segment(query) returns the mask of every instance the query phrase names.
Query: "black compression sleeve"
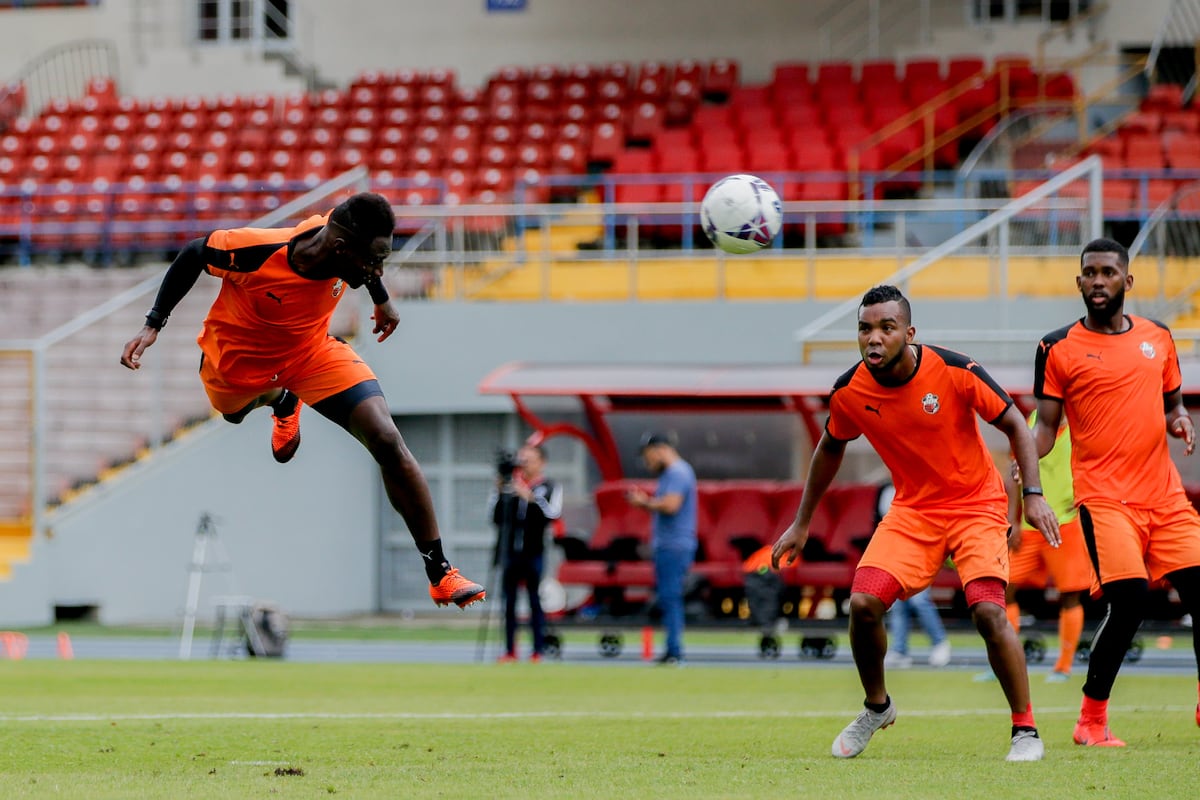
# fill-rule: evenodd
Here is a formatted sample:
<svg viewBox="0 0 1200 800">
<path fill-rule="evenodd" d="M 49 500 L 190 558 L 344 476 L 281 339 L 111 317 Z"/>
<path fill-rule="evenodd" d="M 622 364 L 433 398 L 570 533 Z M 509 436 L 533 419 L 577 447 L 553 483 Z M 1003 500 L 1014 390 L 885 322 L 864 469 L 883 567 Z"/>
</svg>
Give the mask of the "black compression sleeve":
<svg viewBox="0 0 1200 800">
<path fill-rule="evenodd" d="M 389 298 L 389 294 L 381 279 L 373 277 L 366 281 L 366 286 L 372 300 L 377 306 L 388 302 Z"/>
<path fill-rule="evenodd" d="M 205 267 L 204 258 L 205 238 L 197 238 L 184 247 L 179 253 L 165 274 L 153 306 L 147 317 L 147 325 L 156 329 L 160 329 L 176 306 L 191 289 Z"/>
</svg>

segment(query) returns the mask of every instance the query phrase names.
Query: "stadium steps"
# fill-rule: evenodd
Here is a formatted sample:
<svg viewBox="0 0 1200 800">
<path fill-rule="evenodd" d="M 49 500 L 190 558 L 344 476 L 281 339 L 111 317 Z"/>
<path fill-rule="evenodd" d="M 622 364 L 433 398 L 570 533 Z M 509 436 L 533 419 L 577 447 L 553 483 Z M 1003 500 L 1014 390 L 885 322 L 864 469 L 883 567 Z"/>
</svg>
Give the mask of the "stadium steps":
<svg viewBox="0 0 1200 800">
<path fill-rule="evenodd" d="M 461 282 L 454 271 L 447 271 L 445 280 L 434 292 L 434 298 L 445 299 L 461 296 L 475 300 L 542 300 L 542 254 L 576 253 L 584 246 L 601 238 L 603 230 L 599 213 L 594 215 L 572 215 L 573 224 L 555 224 L 548 229 L 528 228 L 518 237 L 506 237 L 502 246 L 503 252 L 515 255 L 522 252 L 536 264 L 516 264 L 511 260 L 493 261 L 465 269 Z M 598 202 L 594 192 L 588 192 L 580 200 L 585 204 Z"/>
<path fill-rule="evenodd" d="M 10 577 L 14 566 L 28 562 L 30 558 L 32 531 L 31 521 L 27 520 L 0 520 L 0 580 L 4 580 Z"/>
</svg>

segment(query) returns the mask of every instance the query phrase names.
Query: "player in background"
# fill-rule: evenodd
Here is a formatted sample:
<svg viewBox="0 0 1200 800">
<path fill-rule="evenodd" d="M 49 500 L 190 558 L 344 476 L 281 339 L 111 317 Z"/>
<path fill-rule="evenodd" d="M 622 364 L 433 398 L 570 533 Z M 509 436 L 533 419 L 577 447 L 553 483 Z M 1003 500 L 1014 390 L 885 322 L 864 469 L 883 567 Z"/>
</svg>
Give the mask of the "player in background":
<svg viewBox="0 0 1200 800">
<path fill-rule="evenodd" d="M 270 406 L 273 414 L 272 454 L 279 463 L 290 461 L 300 444 L 299 415 L 304 402 L 360 440 L 378 463 L 388 499 L 405 521 L 423 559 L 435 604 L 466 606 L 485 597 L 484 588 L 462 576 L 445 558 L 429 489 L 420 468 L 401 437 L 374 373 L 348 344 L 328 334 L 331 317 L 346 288 L 367 287 L 374 302 L 374 331 L 382 342 L 395 331 L 400 318 L 381 281 L 383 261 L 391 254 L 395 219 L 388 200 L 376 194 L 359 193 L 342 202 L 327 215 L 310 217 L 292 228 L 217 230 L 184 246 L 168 270 L 140 332 L 125 345 L 120 363 L 131 370 L 139 369 L 144 351 L 153 345 L 172 312 L 204 271 L 222 281 L 221 289 L 207 315 L 197 341 L 201 350 L 200 376 L 213 407 L 229 422 L 240 423 L 255 407 Z"/>
<path fill-rule="evenodd" d="M 863 752 L 874 732 L 893 724 L 898 712 L 886 688 L 884 662 L 887 646 L 884 612 L 900 597 L 909 597 L 929 586 L 948 556 L 954 557 L 974 623 L 985 642 L 989 660 L 1010 706 L 1012 725 L 1008 761 L 1040 761 L 1045 751 L 1034 721 L 1023 649 L 1005 615 L 1005 587 L 1008 573 L 1007 504 L 1004 482 L 978 429 L 977 414 L 1004 433 L 1027 479 L 1025 515 L 1056 546 L 1058 542 L 1057 522 L 1039 489 L 1036 451 L 1030 430 L 1011 399 L 978 363 L 964 355 L 935 346 L 915 344 L 909 302 L 895 286 L 878 286 L 864 294 L 858 313 L 858 346 L 863 360 L 836 380 L 830 399 L 828 422 L 812 456 L 806 485 L 796 518 L 773 546 L 773 565 L 800 557 L 817 504 L 839 470 L 848 442 L 864 434 L 889 470 L 897 493 L 889 510 L 878 525 L 856 569 L 851 589 L 849 633 L 854 659 L 865 694 L 864 711 L 838 735 L 831 746 L 834 757 L 851 758 Z"/>
<path fill-rule="evenodd" d="M 1124 313 L 1124 296 L 1133 286 L 1127 249 L 1113 240 L 1097 238 L 1083 248 L 1076 282 L 1087 311 L 1083 318 L 1043 337 L 1035 356 L 1034 390 L 1038 401 L 1035 435 L 1040 456 L 1052 452 L 1063 413 L 1069 424 L 1074 495 L 1085 540 L 1108 611 L 1092 642 L 1080 714 L 1074 733 L 1075 743 L 1091 746 L 1125 746 L 1109 730 L 1107 708 L 1112 688 L 1127 650 L 1143 620 L 1150 582 L 1165 578 L 1175 588 L 1186 612 L 1200 618 L 1200 518 L 1188 499 L 1168 449 L 1167 434 L 1183 440 L 1187 456 L 1195 449 L 1195 429 L 1182 402 L 1180 366 L 1171 333 L 1162 323 Z M 1200 633 L 1193 629 L 1193 644 L 1200 669 Z M 1195 719 L 1200 726 L 1200 702 Z"/>
<path fill-rule="evenodd" d="M 1040 479 L 1045 498 L 1058 519 L 1061 543 L 1058 548 L 1050 547 L 1042 536 L 1022 521 L 1022 502 L 1020 473 L 1015 464 L 1006 481 L 1009 499 L 1009 516 L 1011 531 L 1009 536 L 1010 568 L 1007 592 L 1007 616 L 1015 631 L 1020 632 L 1020 610 L 1016 597 L 1018 589 L 1028 587 L 1046 589 L 1047 575 L 1052 577 L 1059 594 L 1059 627 L 1060 653 L 1052 671 L 1047 675 L 1046 682 L 1063 682 L 1068 679 L 1084 624 L 1082 594 L 1093 585 L 1094 577 L 1074 502 L 1070 462 L 1071 450 L 1066 421 L 1062 422 L 1058 434 L 1058 445 L 1039 462 Z M 1036 425 L 1036 410 L 1029 417 L 1030 427 Z"/>
</svg>

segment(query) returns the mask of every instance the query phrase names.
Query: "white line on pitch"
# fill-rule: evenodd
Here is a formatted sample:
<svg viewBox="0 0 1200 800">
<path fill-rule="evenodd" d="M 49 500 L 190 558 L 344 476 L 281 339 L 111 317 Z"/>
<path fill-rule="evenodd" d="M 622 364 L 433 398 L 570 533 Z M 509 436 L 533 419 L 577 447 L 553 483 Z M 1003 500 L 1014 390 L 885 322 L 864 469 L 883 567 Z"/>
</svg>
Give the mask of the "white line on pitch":
<svg viewBox="0 0 1200 800">
<path fill-rule="evenodd" d="M 853 708 L 821 711 L 778 711 L 739 710 L 700 712 L 660 712 L 565 710 L 496 712 L 365 712 L 361 713 L 313 712 L 262 713 L 246 712 L 111 714 L 0 714 L 0 722 L 76 722 L 206 720 L 457 720 L 465 721 L 523 719 L 584 718 L 603 719 L 710 719 L 755 717 L 760 718 L 840 718 L 854 712 Z M 1001 707 L 982 709 L 908 709 L 900 703 L 897 710 L 905 717 L 957 717 L 1010 713 Z M 1193 710 L 1190 705 L 1165 705 L 1161 706 L 1110 706 L 1109 711 L 1115 713 L 1178 712 Z M 1065 707 L 1034 707 L 1037 714 L 1078 714 L 1078 706 Z"/>
</svg>

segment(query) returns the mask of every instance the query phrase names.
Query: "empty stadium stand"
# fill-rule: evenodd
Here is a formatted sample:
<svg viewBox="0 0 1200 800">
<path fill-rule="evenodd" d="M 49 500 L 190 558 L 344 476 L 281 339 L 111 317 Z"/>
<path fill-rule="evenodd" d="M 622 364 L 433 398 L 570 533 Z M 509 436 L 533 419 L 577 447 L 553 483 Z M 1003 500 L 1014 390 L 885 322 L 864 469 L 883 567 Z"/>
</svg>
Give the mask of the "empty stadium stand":
<svg viewBox="0 0 1200 800">
<path fill-rule="evenodd" d="M 269 210 L 341 171 L 363 164 L 372 171 L 374 187 L 400 205 L 574 198 L 597 171 L 610 175 L 611 198 L 624 202 L 696 201 L 713 175 L 738 171 L 778 173 L 787 200 L 835 200 L 850 197 L 860 173 L 886 171 L 927 150 L 927 160 L 900 169 L 946 168 L 957 163 L 959 144 L 981 134 L 1008 110 L 1026 104 L 1069 101 L 1076 93 L 1069 74 L 1035 72 L 1025 56 L 1007 56 L 989 66 L 978 58 L 913 58 L 905 62 L 778 63 L 769 84 L 742 85 L 737 62 L 729 60 L 516 66 L 499 69 L 480 87 L 460 87 L 452 69 L 363 70 L 347 87 L 311 93 L 134 98 L 120 94 L 111 78 L 93 79 L 83 97 L 54 99 L 35 117 L 0 118 L 0 245 L 46 251 L 170 250 L 192 236 Z M 895 175 L 872 191 L 914 184 Z M 678 227 L 660 226 L 649 231 L 678 239 Z M 822 230 L 836 234 L 845 224 L 830 220 Z M 20 107 L 20 94 L 13 91 L 5 102 Z"/>
</svg>

